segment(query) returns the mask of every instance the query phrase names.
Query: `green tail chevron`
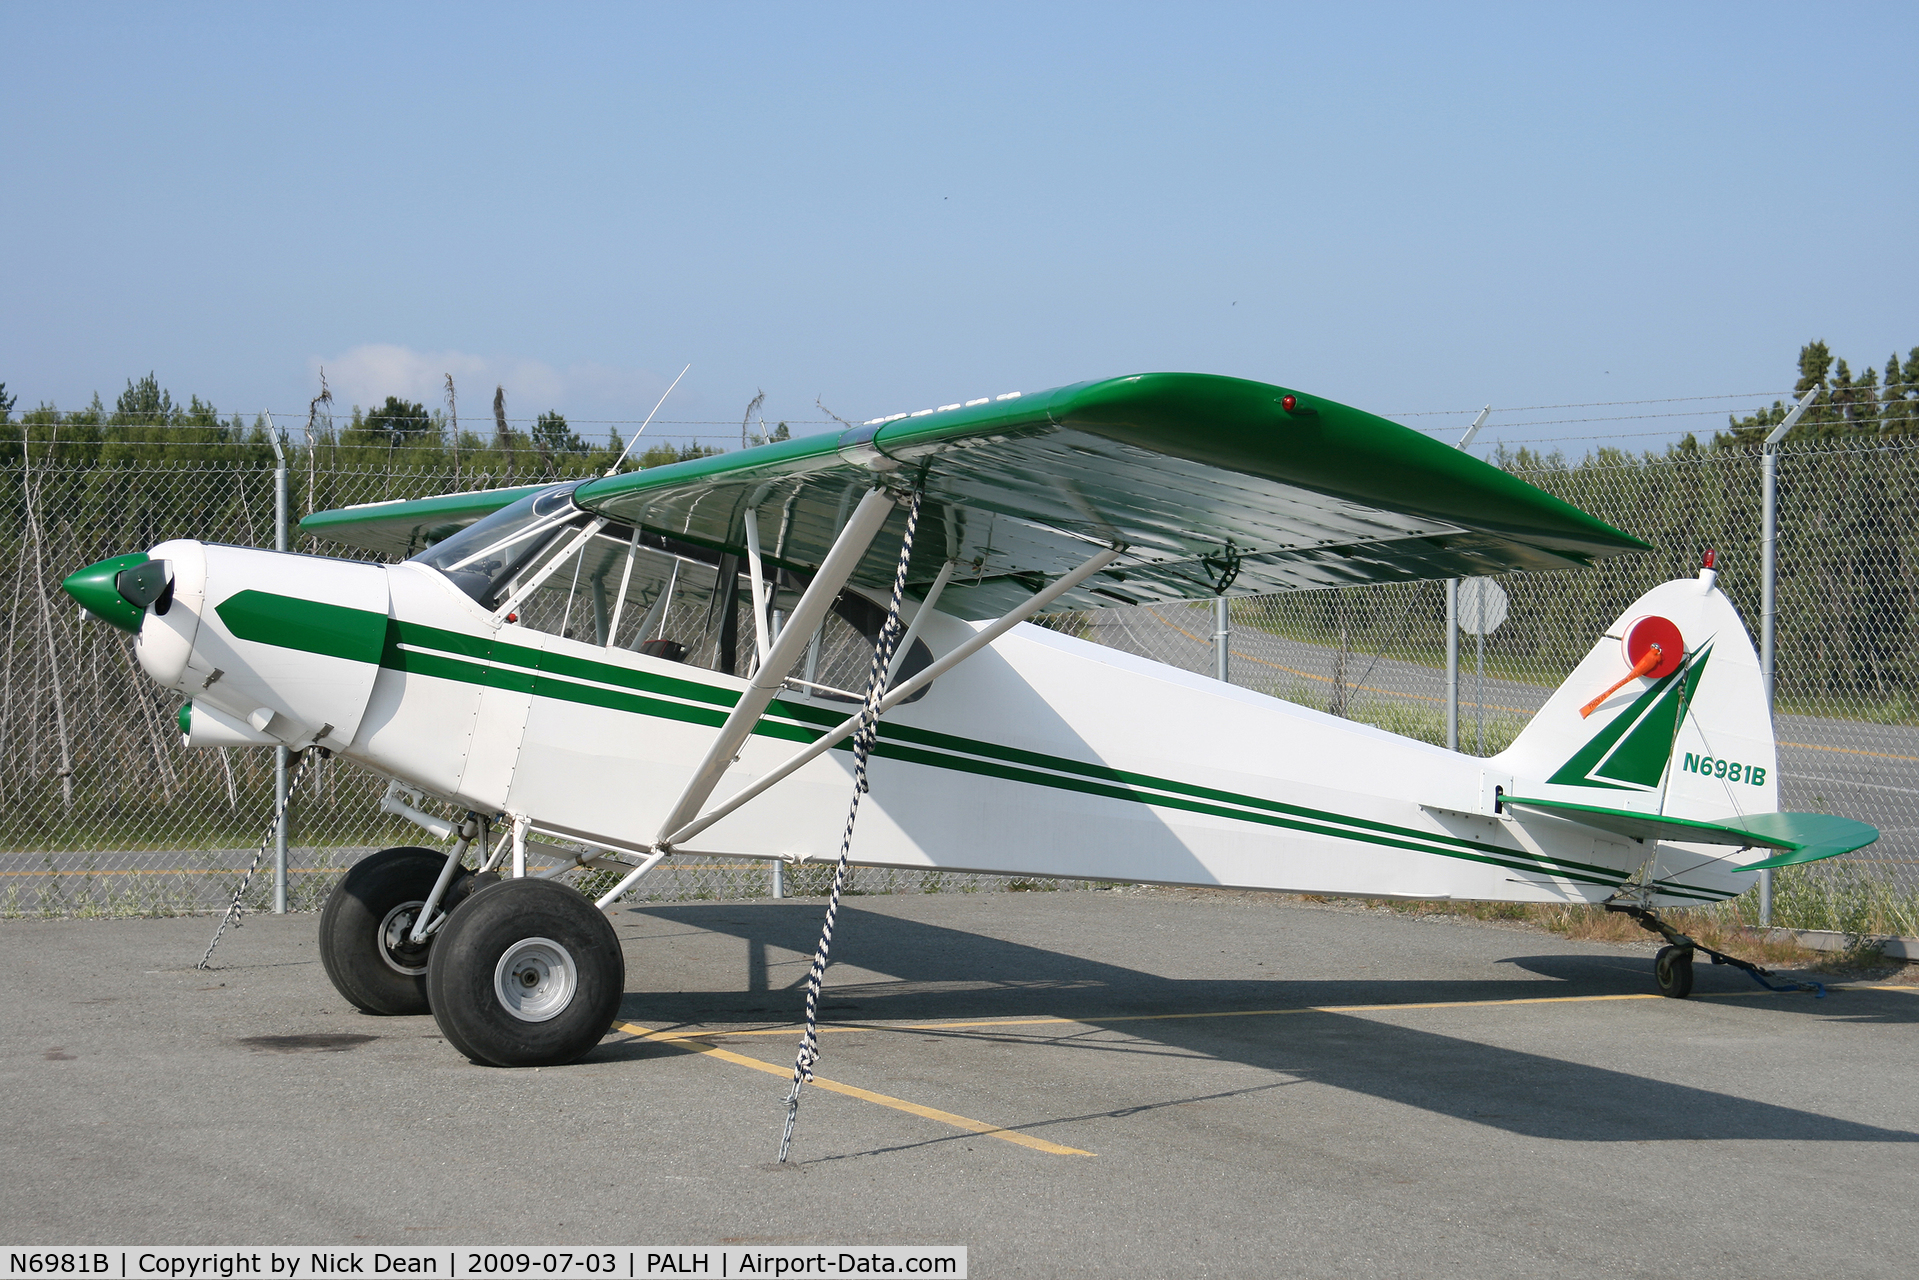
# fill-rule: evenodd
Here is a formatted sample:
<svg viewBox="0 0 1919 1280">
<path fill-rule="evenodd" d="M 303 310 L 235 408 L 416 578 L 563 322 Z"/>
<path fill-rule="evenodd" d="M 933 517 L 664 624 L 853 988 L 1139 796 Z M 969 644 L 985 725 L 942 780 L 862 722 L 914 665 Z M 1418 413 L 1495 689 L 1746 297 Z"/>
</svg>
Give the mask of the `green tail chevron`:
<svg viewBox="0 0 1919 1280">
<path fill-rule="evenodd" d="M 1703 677 L 1711 649 L 1710 642 L 1695 653 L 1679 670 L 1657 681 L 1575 753 L 1548 780 L 1553 784 L 1649 791 L 1656 790 L 1670 760 L 1681 716 Z"/>
</svg>

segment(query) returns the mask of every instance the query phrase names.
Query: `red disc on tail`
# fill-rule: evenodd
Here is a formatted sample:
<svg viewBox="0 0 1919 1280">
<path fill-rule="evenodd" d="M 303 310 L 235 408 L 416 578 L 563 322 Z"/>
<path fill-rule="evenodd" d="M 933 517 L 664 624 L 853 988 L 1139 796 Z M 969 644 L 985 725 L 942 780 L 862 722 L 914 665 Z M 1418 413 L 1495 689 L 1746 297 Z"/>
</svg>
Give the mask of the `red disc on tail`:
<svg viewBox="0 0 1919 1280">
<path fill-rule="evenodd" d="M 1639 619 L 1628 627 L 1624 642 L 1626 661 L 1634 668 L 1656 645 L 1660 651 L 1659 661 L 1645 674 L 1650 678 L 1662 678 L 1678 670 L 1684 659 L 1684 643 L 1679 627 L 1664 617 L 1650 615 Z"/>
</svg>

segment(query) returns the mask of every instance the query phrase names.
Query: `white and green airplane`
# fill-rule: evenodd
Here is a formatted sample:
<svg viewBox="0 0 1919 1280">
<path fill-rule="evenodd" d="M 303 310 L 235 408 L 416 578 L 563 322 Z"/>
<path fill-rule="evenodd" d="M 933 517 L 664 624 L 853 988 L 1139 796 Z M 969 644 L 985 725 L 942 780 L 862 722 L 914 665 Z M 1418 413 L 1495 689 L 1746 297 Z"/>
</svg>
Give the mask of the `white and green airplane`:
<svg viewBox="0 0 1919 1280">
<path fill-rule="evenodd" d="M 1845 853 L 1877 839 L 1871 826 L 1829 816 L 1781 812 L 1772 724 L 1752 643 L 1711 571 L 1656 587 L 1628 608 L 1508 750 L 1489 759 L 1466 756 L 1027 624 L 1044 612 L 1584 565 L 1646 544 L 1486 464 L 1374 415 L 1286 388 L 1197 374 L 1145 374 L 901 413 L 846 430 L 596 480 L 357 506 L 308 517 L 305 532 L 392 556 L 382 564 L 178 540 L 82 569 L 64 585 L 91 612 L 133 633 L 139 663 L 158 684 L 189 699 L 180 717 L 188 744 L 323 748 L 392 780 L 385 803 L 453 847 L 389 849 L 356 863 L 325 906 L 319 931 L 328 975 L 346 998 L 371 1013 L 433 1013 L 450 1042 L 477 1060 L 509 1066 L 564 1062 L 607 1033 L 625 984 L 620 947 L 603 912 L 667 857 L 833 860 L 839 853 L 853 770 L 851 740 L 876 639 L 887 622 L 909 500 L 920 495 L 901 620 L 852 861 L 858 865 L 1244 888 L 1375 898 L 1610 904 L 1635 911 L 1724 901 L 1751 886 L 1758 870 Z M 1690 989 L 1692 944 L 1675 934 L 1656 969 L 1668 995 Z M 582 864 L 623 872 L 597 903 L 549 876 Z M 421 809 L 428 796 L 467 816 L 453 823 Z"/>
</svg>

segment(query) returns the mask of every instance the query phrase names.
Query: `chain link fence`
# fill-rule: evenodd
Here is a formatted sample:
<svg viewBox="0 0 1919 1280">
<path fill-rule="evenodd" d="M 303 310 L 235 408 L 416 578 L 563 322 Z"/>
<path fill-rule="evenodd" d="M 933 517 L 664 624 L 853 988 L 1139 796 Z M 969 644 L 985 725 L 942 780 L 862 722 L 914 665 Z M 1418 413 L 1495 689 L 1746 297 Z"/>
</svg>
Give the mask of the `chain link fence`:
<svg viewBox="0 0 1919 1280">
<path fill-rule="evenodd" d="M 174 723 L 179 705 L 138 671 L 125 633 L 83 620 L 57 583 L 75 568 L 179 535 L 247 545 L 273 544 L 273 470 L 250 463 L 21 466 L 17 458 L 0 470 L 0 627 L 0 915 L 147 915 L 224 908 L 271 814 L 272 758 L 268 750 L 183 750 Z M 1879 441 L 1781 449 L 1776 700 L 1784 805 L 1856 816 L 1881 828 L 1881 842 L 1851 857 L 1781 872 L 1775 892 L 1776 923 L 1919 934 L 1919 445 Z M 1511 613 L 1483 642 L 1461 636 L 1460 749 L 1489 756 L 1507 745 L 1627 602 L 1662 580 L 1695 572 L 1704 549 L 1717 549 L 1721 581 L 1756 634 L 1760 588 L 1758 452 L 1719 450 L 1636 456 L 1609 450 L 1575 464 L 1524 453 L 1501 461 L 1517 475 L 1654 544 L 1655 553 L 1611 559 L 1595 570 L 1502 576 Z M 1444 584 L 1415 583 L 1304 592 L 1232 602 L 1231 676 L 1235 683 L 1421 739 L 1444 742 L 1446 709 Z M 421 841 L 417 827 L 378 811 L 384 781 L 339 760 L 317 763 L 292 805 L 289 906 L 314 909 L 346 866 L 375 848 Z M 1213 671 L 1211 604 L 1057 615 L 1049 625 L 1189 670 Z M 446 492 L 457 486 L 451 470 L 330 467 L 302 453 L 290 468 L 295 512 Z M 765 897 L 772 889 L 768 863 L 717 861 L 660 868 L 639 895 L 665 899 Z M 1013 878 L 859 869 L 854 892 L 971 892 L 1063 886 Z M 831 867 L 786 868 L 787 893 L 823 894 Z M 256 910 L 271 900 L 267 876 L 249 891 Z M 458 488 L 506 482 L 466 471 Z"/>
<path fill-rule="evenodd" d="M 1836 813 L 1874 823 L 1880 842 L 1848 857 L 1776 873 L 1774 921 L 1804 927 L 1919 934 L 1919 488 L 1919 448 L 1900 442 L 1824 443 L 1780 450 L 1775 702 L 1784 808 Z M 1502 575 L 1496 579 L 1509 599 L 1509 616 L 1490 636 L 1460 635 L 1459 747 L 1468 754 L 1491 755 L 1507 747 L 1623 608 L 1657 583 L 1697 572 L 1706 549 L 1716 550 L 1719 579 L 1757 639 L 1760 614 L 1760 453 L 1724 450 L 1636 456 L 1611 451 L 1575 464 L 1528 455 L 1502 460 L 1515 475 L 1655 545 L 1654 553 L 1610 559 L 1592 570 Z M 1446 611 L 1444 583 L 1423 582 L 1295 593 L 1234 601 L 1229 607 L 1230 678 L 1237 684 L 1438 744 L 1446 743 Z M 1213 604 L 1107 610 L 1055 619 L 1051 624 L 1098 642 L 1200 673 L 1215 671 Z M 1750 917 L 1757 911 L 1748 894 L 1734 909 Z"/>
</svg>

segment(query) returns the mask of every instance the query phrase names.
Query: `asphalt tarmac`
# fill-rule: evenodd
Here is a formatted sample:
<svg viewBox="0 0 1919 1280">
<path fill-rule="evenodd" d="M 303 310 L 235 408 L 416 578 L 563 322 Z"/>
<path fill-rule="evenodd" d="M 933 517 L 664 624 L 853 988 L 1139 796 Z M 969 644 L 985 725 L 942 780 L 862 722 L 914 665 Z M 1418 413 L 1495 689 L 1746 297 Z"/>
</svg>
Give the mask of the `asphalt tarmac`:
<svg viewBox="0 0 1919 1280">
<path fill-rule="evenodd" d="M 1899 1276 L 1919 1257 L 1919 989 L 1835 989 L 1825 998 L 1763 993 L 1733 971 L 1701 967 L 1694 1000 L 1653 997 L 1650 949 L 1577 943 L 1517 928 L 1306 906 L 1246 893 L 1087 892 L 851 898 L 839 920 L 818 1086 L 805 1093 L 791 1165 L 774 1166 L 802 982 L 822 914 L 819 901 L 655 904 L 613 913 L 629 964 L 620 1030 L 576 1066 L 512 1072 L 471 1065 L 441 1040 L 431 1017 L 377 1018 L 354 1013 L 328 985 L 315 954 L 315 916 L 253 917 L 223 940 L 211 971 L 195 971 L 213 920 L 0 921 L 0 967 L 13 994 L 0 1045 L 0 1243 L 479 1244 L 947 1243 L 968 1245 L 973 1276 Z"/>
</svg>

